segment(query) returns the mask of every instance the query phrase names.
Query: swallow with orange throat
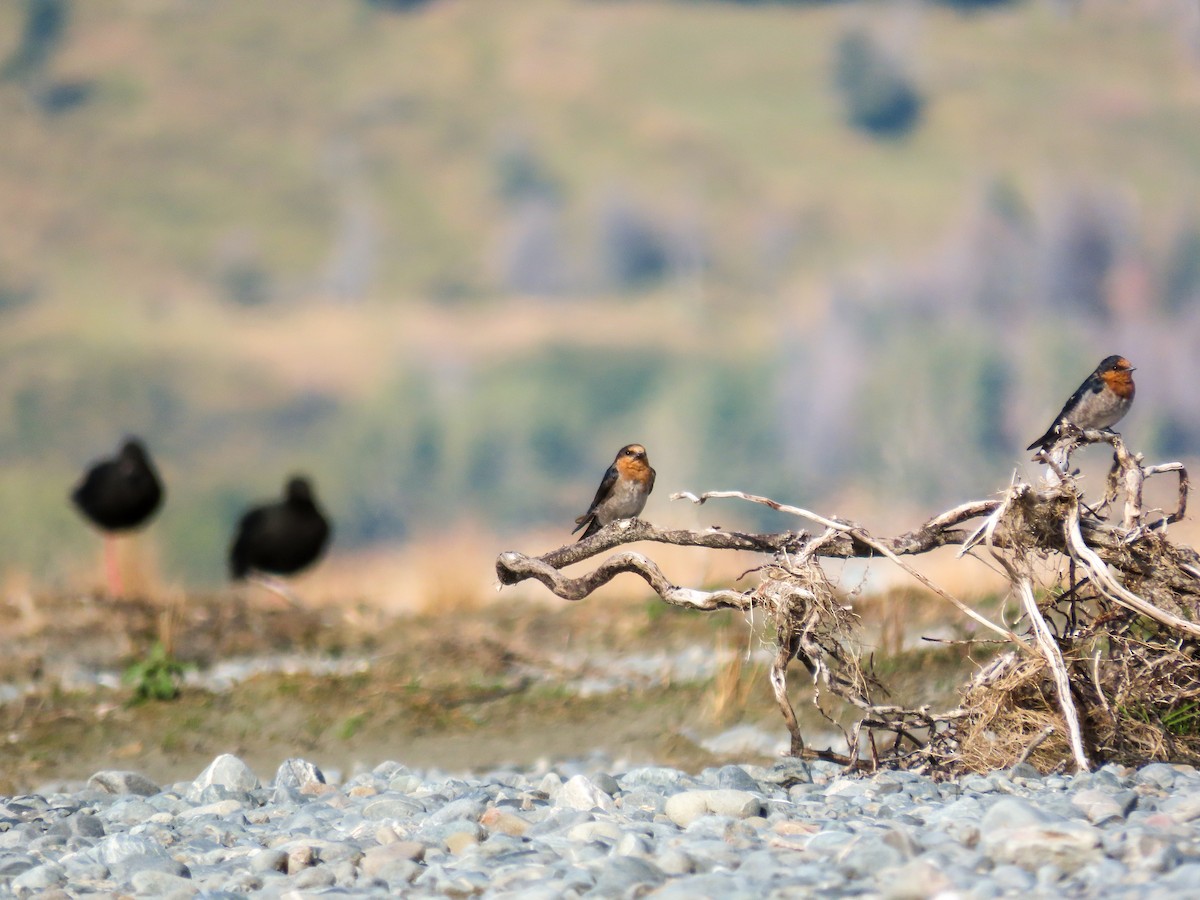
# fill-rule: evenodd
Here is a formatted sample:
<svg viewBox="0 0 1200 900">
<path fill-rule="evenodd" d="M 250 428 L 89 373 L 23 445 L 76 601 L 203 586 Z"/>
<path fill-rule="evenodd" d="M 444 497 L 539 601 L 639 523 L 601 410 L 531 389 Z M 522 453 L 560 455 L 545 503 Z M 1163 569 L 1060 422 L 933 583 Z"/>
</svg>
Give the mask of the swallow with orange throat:
<svg viewBox="0 0 1200 900">
<path fill-rule="evenodd" d="M 606 472 L 588 511 L 576 519 L 577 526 L 571 533 L 584 529 L 580 541 L 590 536 L 615 520 L 633 518 L 640 514 L 654 485 L 656 472 L 649 464 L 646 448 L 639 444 L 629 444 L 621 449 Z"/>
<path fill-rule="evenodd" d="M 1124 356 L 1112 355 L 1106 357 L 1071 396 L 1046 432 L 1028 446 L 1028 450 L 1050 448 L 1058 440 L 1064 422 L 1083 430 L 1108 430 L 1123 418 L 1130 409 L 1135 393 L 1135 386 L 1132 376 L 1134 368 Z"/>
</svg>

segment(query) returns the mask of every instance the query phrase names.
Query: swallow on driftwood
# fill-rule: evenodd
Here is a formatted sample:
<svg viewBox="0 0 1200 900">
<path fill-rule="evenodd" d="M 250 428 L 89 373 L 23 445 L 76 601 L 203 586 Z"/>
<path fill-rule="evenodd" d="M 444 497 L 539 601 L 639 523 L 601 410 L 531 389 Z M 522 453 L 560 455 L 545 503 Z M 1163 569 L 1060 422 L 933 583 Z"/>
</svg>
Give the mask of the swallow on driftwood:
<svg viewBox="0 0 1200 900">
<path fill-rule="evenodd" d="M 603 527 L 616 520 L 636 517 L 642 511 L 653 488 L 656 472 L 649 464 L 646 450 L 641 444 L 631 444 L 622 448 L 607 471 L 587 512 L 576 519 L 577 526 L 572 533 L 585 529 L 580 540 L 591 536 Z"/>
</svg>

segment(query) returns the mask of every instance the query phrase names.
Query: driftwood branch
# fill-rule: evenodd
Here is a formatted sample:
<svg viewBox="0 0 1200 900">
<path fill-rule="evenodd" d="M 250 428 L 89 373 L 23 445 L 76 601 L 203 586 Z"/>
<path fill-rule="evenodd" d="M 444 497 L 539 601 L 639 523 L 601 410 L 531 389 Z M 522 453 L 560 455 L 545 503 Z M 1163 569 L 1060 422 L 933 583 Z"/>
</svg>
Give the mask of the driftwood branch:
<svg viewBox="0 0 1200 900">
<path fill-rule="evenodd" d="M 855 523 L 824 516 L 799 507 L 783 504 L 769 498 L 737 491 L 709 491 L 699 495 L 688 492 L 679 492 L 671 495 L 671 499 L 686 499 L 697 504 L 703 504 L 711 499 L 739 499 L 765 506 L 787 514 L 809 519 L 840 535 L 842 539 L 823 542 L 819 555 L 831 558 L 869 557 L 879 553 L 889 553 L 893 555 L 912 555 L 924 553 L 942 546 L 961 543 L 967 534 L 958 527 L 968 521 L 991 512 L 999 503 L 994 500 L 982 500 L 966 503 L 935 516 L 916 529 L 893 538 L 871 538 L 863 527 Z"/>
<path fill-rule="evenodd" d="M 1127 608 L 1177 630 L 1200 638 L 1200 625 L 1186 620 L 1157 607 L 1118 583 L 1110 574 L 1108 565 L 1084 540 L 1081 530 L 1078 509 L 1065 522 L 1068 543 L 1074 556 L 1086 565 L 1093 581 L 1109 599 Z"/>
<path fill-rule="evenodd" d="M 614 554 L 585 576 L 569 579 L 543 558 L 531 558 L 512 550 L 501 554 L 497 561 L 497 569 L 503 583 L 508 584 L 531 578 L 538 580 L 559 597 L 572 601 L 581 600 L 618 575 L 626 572 L 640 575 L 668 604 L 703 610 L 730 608 L 744 610 L 750 607 L 750 601 L 746 594 L 731 590 L 722 590 L 709 592 L 676 586 L 668 580 L 656 563 L 639 553 L 629 552 Z"/>
<path fill-rule="evenodd" d="M 614 547 L 641 541 L 711 549 L 753 551 L 770 555 L 785 554 L 799 555 L 807 551 L 816 539 L 806 531 L 771 533 L 750 533 L 718 529 L 692 530 L 663 529 L 641 519 L 627 519 L 610 523 L 591 537 L 550 551 L 538 557 L 530 557 L 516 551 L 505 551 L 497 560 L 497 574 L 501 585 L 511 585 L 534 577 L 565 599 L 581 599 L 560 593 L 553 585 L 565 586 L 568 582 L 558 580 L 541 567 L 529 565 L 527 561 L 535 560 L 555 571 L 586 560 Z M 861 526 L 830 519 L 765 498 L 733 491 L 713 491 L 700 496 L 686 492 L 672 495 L 672 499 L 689 499 L 697 503 L 720 497 L 740 498 L 812 520 L 832 529 L 833 534 L 820 536 L 819 556 L 831 558 L 851 558 L 890 554 L 894 556 L 920 554 L 939 547 L 960 543 L 968 534 L 958 526 L 994 509 L 998 501 L 977 501 L 957 507 L 931 519 L 919 528 L 891 539 L 872 539 Z M 594 584 L 593 590 L 620 572 L 614 571 L 607 578 Z"/>
<path fill-rule="evenodd" d="M 1066 429 L 1057 444 L 1036 457 L 1047 463 L 1047 481 L 1038 489 L 1016 476 L 1001 497 L 963 503 L 898 536 L 878 537 L 859 524 L 739 491 L 682 492 L 671 496 L 701 505 L 712 499 L 739 499 L 808 520 L 815 528 L 759 534 L 715 527 L 699 530 L 664 529 L 638 519 L 614 522 L 587 539 L 532 557 L 510 549 L 496 558 L 497 573 L 502 586 L 535 579 L 561 598 L 578 602 L 623 572 L 637 575 L 668 604 L 699 610 L 764 610 L 774 620 L 776 651 L 768 678 L 790 736 L 793 756 L 838 759 L 851 767 L 889 762 L 938 772 L 1005 766 L 1032 758 L 1046 769 L 1069 761 L 1083 771 L 1121 740 L 1121 715 L 1151 715 L 1130 699 L 1144 645 L 1106 627 L 1128 628 L 1131 615 L 1160 629 L 1170 648 L 1196 641 L 1180 658 L 1200 657 L 1200 554 L 1167 541 L 1164 530 L 1186 514 L 1189 478 L 1180 462 L 1146 466 L 1141 455 L 1130 453 L 1117 434 Z M 874 681 L 861 669 L 854 639 L 855 621 L 820 568 L 822 559 L 885 558 L 1012 648 L 972 681 L 959 708 L 939 714 L 925 705 L 912 709 L 877 703 L 872 696 Z M 908 564 L 903 558 L 957 545 L 960 557 L 982 544 L 1007 577 L 1024 613 L 1026 633 L 991 621 Z M 755 588 L 706 591 L 677 585 L 647 555 L 627 550 L 611 554 L 581 576 L 569 577 L 561 570 L 626 544 L 640 541 L 722 550 L 754 551 L 768 557 Z M 822 692 L 836 696 L 861 714 L 857 723 L 845 731 L 850 755 L 807 748 L 787 688 L 791 662 L 800 662 L 813 680 L 818 710 Z M 1100 505 L 1087 506 L 1070 465 L 1070 452 L 1090 443 L 1109 443 L 1114 460 Z M 1145 479 L 1171 472 L 1179 479 L 1176 510 L 1147 512 L 1142 506 Z M 1069 563 L 1069 583 L 1045 593 L 1036 588 L 1033 562 L 1057 555 Z M 1186 686 L 1175 694 L 1157 687 L 1156 704 L 1200 700 L 1200 662 L 1196 671 L 1164 682 Z M 1101 514 L 1124 494 L 1120 523 L 1108 522 Z M 1094 731 L 1098 715 L 1114 725 L 1100 738 Z M 1123 654 L 1105 664 L 1100 647 Z M 876 732 L 892 734 L 890 746 L 878 744 Z M 1198 713 L 1196 759 L 1200 762 L 1200 717 Z M 1179 746 L 1169 733 L 1159 745 Z M 1154 684 L 1164 684 L 1160 670 L 1154 669 Z M 1013 739 L 997 740 L 1007 726 Z"/>
<path fill-rule="evenodd" d="M 687 498 L 700 505 L 713 498 L 734 498 L 764 505 L 782 512 L 811 519 L 823 525 L 832 532 L 846 535 L 853 545 L 868 551 L 854 555 L 869 555 L 877 553 L 890 560 L 934 593 L 949 602 L 965 615 L 1007 639 L 1023 644 L 1021 640 L 1009 630 L 993 623 L 941 588 L 899 558 L 899 553 L 916 554 L 949 543 L 948 533 L 964 521 L 985 514 L 998 504 L 992 501 L 981 501 L 963 505 L 936 517 L 916 531 L 907 533 L 891 541 L 875 539 L 859 525 L 821 516 L 804 509 L 779 503 L 768 498 L 735 491 L 711 491 L 698 496 L 686 492 L 672 495 L 672 499 Z M 821 556 L 832 556 L 828 549 L 831 542 L 825 542 L 820 549 Z M 894 543 L 899 550 L 894 550 L 888 545 Z M 961 533 L 954 531 L 954 538 L 959 538 Z"/>
<path fill-rule="evenodd" d="M 642 541 L 712 549 L 749 551 L 769 554 L 795 552 L 808 540 L 808 534 L 787 532 L 764 534 L 745 533 L 714 528 L 701 531 L 663 529 L 641 519 L 627 519 L 613 522 L 590 537 L 551 551 L 538 558 L 556 570 L 586 560 L 616 546 Z M 497 570 L 502 584 L 511 584 L 522 579 L 514 572 L 510 574 L 498 561 Z"/>
<path fill-rule="evenodd" d="M 1066 725 L 1071 752 L 1077 769 L 1083 772 L 1089 771 L 1091 766 L 1084 749 L 1079 714 L 1071 694 L 1069 675 L 1058 644 L 1036 601 L 1032 580 L 1027 574 L 1014 572 L 1017 578 L 1015 587 L 1021 599 L 1023 608 L 1032 628 L 1038 648 L 1048 665 L 1054 681 L 1056 697 Z"/>
</svg>

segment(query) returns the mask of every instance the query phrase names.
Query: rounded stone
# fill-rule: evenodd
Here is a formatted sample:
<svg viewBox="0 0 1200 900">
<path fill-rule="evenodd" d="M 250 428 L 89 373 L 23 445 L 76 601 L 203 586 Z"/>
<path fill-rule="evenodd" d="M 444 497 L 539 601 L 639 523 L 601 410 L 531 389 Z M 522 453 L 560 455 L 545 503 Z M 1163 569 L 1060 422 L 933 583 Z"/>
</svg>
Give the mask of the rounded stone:
<svg viewBox="0 0 1200 900">
<path fill-rule="evenodd" d="M 584 775 L 575 775 L 562 785 L 555 796 L 555 805 L 564 808 L 580 810 L 598 809 L 610 813 L 614 808 L 613 799 Z"/>
<path fill-rule="evenodd" d="M 376 820 L 393 819 L 397 820 L 410 818 L 424 812 L 422 804 L 407 798 L 390 795 L 382 795 L 366 804 L 361 811 L 365 819 Z"/>
<path fill-rule="evenodd" d="M 947 893 L 952 890 L 953 885 L 943 872 L 936 866 L 925 860 L 917 859 L 903 864 L 882 870 L 878 874 L 878 883 L 881 896 L 889 900 L 921 900 Z"/>
<path fill-rule="evenodd" d="M 250 768 L 239 758 L 230 754 L 221 754 L 192 782 L 187 791 L 187 798 L 193 802 L 202 802 L 205 788 L 216 787 L 233 792 L 249 792 L 261 787 L 259 780 Z"/>
<path fill-rule="evenodd" d="M 719 788 L 743 791 L 757 792 L 761 790 L 759 785 L 742 767 L 734 765 L 727 765 L 718 770 L 716 779 Z"/>
<path fill-rule="evenodd" d="M 116 795 L 129 794 L 144 796 L 152 796 L 160 792 L 159 786 L 151 780 L 140 774 L 135 772 L 116 770 L 103 770 L 92 775 L 88 780 L 86 785 L 88 789 Z"/>
<path fill-rule="evenodd" d="M 700 818 L 708 814 L 709 810 L 704 791 L 685 791 L 668 797 L 664 807 L 664 812 L 669 819 L 681 828 L 686 828 Z"/>
<path fill-rule="evenodd" d="M 137 894 L 149 896 L 166 896 L 170 895 L 185 896 L 197 893 L 200 888 L 189 878 L 158 870 L 143 870 L 133 874 L 130 880 L 131 885 Z"/>
<path fill-rule="evenodd" d="M 710 814 L 738 819 L 761 815 L 765 810 L 760 796 L 746 791 L 719 789 L 715 790 L 693 790 L 677 793 L 668 798 L 663 809 L 668 818 L 681 828 L 686 828 L 702 817 Z"/>
<path fill-rule="evenodd" d="M 286 802 L 316 793 L 320 787 L 326 784 L 325 776 L 317 766 L 300 758 L 290 758 L 282 763 L 277 770 L 273 782 L 273 791 L 272 798 L 274 802 Z"/>
<path fill-rule="evenodd" d="M 286 872 L 288 864 L 288 852 L 275 848 L 261 850 L 250 857 L 250 870 L 257 873 L 268 872 Z"/>
<path fill-rule="evenodd" d="M 480 824 L 487 828 L 489 832 L 505 834 L 516 837 L 521 837 L 529 830 L 531 823 L 518 814 L 493 808 L 485 812 L 480 818 Z"/>
<path fill-rule="evenodd" d="M 60 886 L 67 882 L 67 877 L 63 867 L 53 863 L 46 863 L 26 870 L 12 880 L 11 887 L 16 891 L 40 891 Z"/>
<path fill-rule="evenodd" d="M 420 843 L 411 841 L 397 841 L 392 843 L 370 848 L 365 852 L 360 864 L 363 871 L 369 875 L 376 876 L 381 875 L 385 869 L 393 865 L 398 861 L 409 861 L 418 862 L 424 858 L 426 853 L 426 846 Z"/>
</svg>

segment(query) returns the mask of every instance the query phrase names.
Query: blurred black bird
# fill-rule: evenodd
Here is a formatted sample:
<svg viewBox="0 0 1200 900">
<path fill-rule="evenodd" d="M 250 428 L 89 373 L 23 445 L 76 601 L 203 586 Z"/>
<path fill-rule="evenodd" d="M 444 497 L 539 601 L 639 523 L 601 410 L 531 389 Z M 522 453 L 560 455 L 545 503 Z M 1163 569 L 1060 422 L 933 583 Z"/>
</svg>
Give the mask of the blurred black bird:
<svg viewBox="0 0 1200 900">
<path fill-rule="evenodd" d="M 128 437 L 115 457 L 98 461 L 89 468 L 69 497 L 84 516 L 105 534 L 105 563 L 110 592 L 119 597 L 123 592 L 113 539 L 116 534 L 134 530 L 146 524 L 160 507 L 165 491 L 147 450 L 137 437 Z"/>
<path fill-rule="evenodd" d="M 331 531 L 330 523 L 316 503 L 311 483 L 305 477 L 293 476 L 287 481 L 282 501 L 254 507 L 243 515 L 237 527 L 237 532 L 229 552 L 229 571 L 233 579 L 242 579 L 253 573 L 276 575 L 291 575 L 307 567 L 316 561 L 327 544 Z"/>
</svg>

